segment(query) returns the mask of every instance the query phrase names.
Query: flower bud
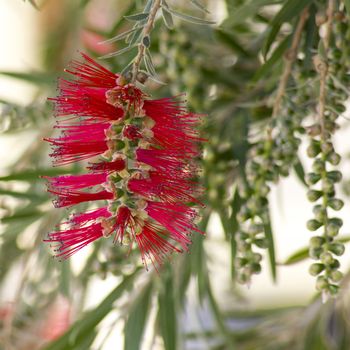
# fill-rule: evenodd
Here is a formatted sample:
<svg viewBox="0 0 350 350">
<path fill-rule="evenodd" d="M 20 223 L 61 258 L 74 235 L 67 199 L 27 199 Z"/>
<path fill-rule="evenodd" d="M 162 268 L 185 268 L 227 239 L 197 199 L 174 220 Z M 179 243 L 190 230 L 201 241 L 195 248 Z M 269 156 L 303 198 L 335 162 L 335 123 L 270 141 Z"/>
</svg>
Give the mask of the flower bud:
<svg viewBox="0 0 350 350">
<path fill-rule="evenodd" d="M 308 146 L 306 151 L 309 158 L 314 158 L 319 154 L 321 150 L 319 142 L 313 140 L 311 144 Z"/>
<path fill-rule="evenodd" d="M 316 287 L 318 291 L 324 290 L 328 288 L 328 283 L 327 279 L 323 276 L 319 276 L 317 279 L 316 283 Z"/>
<path fill-rule="evenodd" d="M 333 259 L 333 262 L 329 265 L 329 269 L 330 267 L 332 270 L 336 270 L 339 269 L 340 265 L 340 264 L 339 260 L 335 259 Z"/>
<path fill-rule="evenodd" d="M 319 248 L 324 244 L 325 240 L 325 238 L 321 236 L 315 236 L 310 239 L 310 246 L 313 248 Z"/>
<path fill-rule="evenodd" d="M 343 277 L 343 275 L 341 271 L 337 270 L 338 271 L 332 271 L 330 275 L 330 279 L 334 282 L 337 283 L 341 281 Z"/>
<path fill-rule="evenodd" d="M 332 209 L 337 211 L 341 210 L 344 205 L 344 202 L 340 199 L 333 198 L 328 201 L 328 206 L 332 208 Z"/>
<path fill-rule="evenodd" d="M 323 161 L 320 159 L 315 159 L 315 160 L 312 166 L 313 171 L 317 174 L 318 174 L 322 173 L 325 169 L 325 165 Z"/>
<path fill-rule="evenodd" d="M 334 182 L 340 182 L 342 178 L 342 173 L 339 171 L 330 171 L 328 172 L 327 173 L 327 178 L 333 181 Z"/>
<path fill-rule="evenodd" d="M 326 225 L 326 229 L 327 235 L 331 237 L 336 237 L 334 236 L 338 235 L 340 227 L 339 225 L 332 223 L 330 223 Z"/>
<path fill-rule="evenodd" d="M 314 202 L 318 200 L 322 195 L 322 192 L 321 191 L 313 190 L 309 190 L 307 193 L 307 197 L 310 202 Z"/>
<path fill-rule="evenodd" d="M 335 166 L 339 164 L 340 163 L 340 159 L 341 159 L 340 155 L 334 152 L 332 152 L 332 153 L 328 155 L 327 160 L 329 163 Z"/>
<path fill-rule="evenodd" d="M 315 259 L 313 260 L 317 260 L 319 259 L 321 254 L 323 251 L 323 249 L 321 248 L 317 248 L 311 247 L 309 250 L 309 254 L 310 258 Z"/>
<path fill-rule="evenodd" d="M 314 219 L 310 219 L 312 220 L 307 221 L 307 228 L 311 231 L 315 231 L 322 226 L 322 225 L 323 224 L 318 221 Z"/>
<path fill-rule="evenodd" d="M 256 246 L 260 248 L 265 249 L 268 247 L 268 240 L 266 239 L 255 239 L 253 242 Z"/>
<path fill-rule="evenodd" d="M 333 259 L 332 254 L 331 254 L 328 252 L 323 252 L 320 256 L 321 261 L 326 265 L 330 265 L 333 261 Z"/>
<path fill-rule="evenodd" d="M 314 263 L 310 266 L 309 271 L 309 272 L 312 276 L 316 276 L 318 275 L 325 269 L 325 265 L 324 265 L 320 263 Z"/>
<path fill-rule="evenodd" d="M 322 205 L 316 205 L 313 209 L 313 214 L 314 212 L 315 218 L 316 220 L 322 223 L 324 222 L 327 216 L 327 213 L 325 207 L 324 209 Z"/>
<path fill-rule="evenodd" d="M 316 184 L 321 178 L 322 177 L 318 174 L 314 173 L 308 173 L 306 176 L 306 180 L 307 184 L 312 185 Z"/>
<path fill-rule="evenodd" d="M 327 179 L 323 179 L 322 184 L 322 188 L 323 192 L 328 193 L 328 194 L 334 192 L 334 184 L 332 180 L 325 178 Z"/>
<path fill-rule="evenodd" d="M 339 290 L 339 286 L 335 285 L 329 285 L 328 289 L 330 293 L 332 296 L 336 296 L 338 294 Z"/>
<path fill-rule="evenodd" d="M 336 255 L 339 256 L 343 255 L 345 248 L 344 244 L 340 243 L 333 243 L 328 246 L 329 251 L 330 251 Z"/>
<path fill-rule="evenodd" d="M 252 263 L 250 266 L 250 268 L 251 272 L 255 274 L 259 274 L 261 271 L 261 265 L 258 263 Z"/>
</svg>

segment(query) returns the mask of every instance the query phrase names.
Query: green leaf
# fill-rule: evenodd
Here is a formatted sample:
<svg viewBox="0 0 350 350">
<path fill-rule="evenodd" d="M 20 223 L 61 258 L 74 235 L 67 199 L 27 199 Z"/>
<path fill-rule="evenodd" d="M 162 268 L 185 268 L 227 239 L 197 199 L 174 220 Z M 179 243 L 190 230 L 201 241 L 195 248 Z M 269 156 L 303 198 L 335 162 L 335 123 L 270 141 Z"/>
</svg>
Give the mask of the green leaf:
<svg viewBox="0 0 350 350">
<path fill-rule="evenodd" d="M 263 47 L 263 53 L 264 57 L 266 57 L 272 44 L 274 41 L 283 23 L 290 21 L 301 13 L 304 8 L 310 4 L 314 0 L 288 0 L 283 6 L 273 19 L 270 25 L 269 33 Z"/>
<path fill-rule="evenodd" d="M 123 281 L 118 286 L 94 309 L 87 312 L 82 315 L 81 319 L 74 323 L 69 330 L 56 340 L 47 345 L 43 350 L 76 350 L 77 346 L 81 346 L 98 325 L 113 308 L 114 303 L 128 288 L 132 286 L 134 280 L 138 272 L 138 270 L 128 276 L 124 277 Z"/>
<path fill-rule="evenodd" d="M 236 53 L 241 56 L 247 57 L 251 57 L 251 54 L 242 46 L 234 35 L 234 34 L 228 32 L 221 29 L 214 30 L 216 35 L 219 39 L 222 42 Z"/>
<path fill-rule="evenodd" d="M 275 281 L 276 283 L 276 267 L 275 252 L 274 241 L 270 218 L 268 218 L 268 220 L 264 223 L 264 227 L 265 235 L 268 241 L 268 247 L 270 266 L 271 274 L 274 282 Z M 268 212 L 267 215 L 269 215 Z"/>
<path fill-rule="evenodd" d="M 284 265 L 291 265 L 302 261 L 308 258 L 309 258 L 309 247 L 303 247 L 292 254 L 281 264 Z M 339 237 L 339 242 L 346 243 L 350 242 L 350 236 L 342 236 L 344 237 Z"/>
<path fill-rule="evenodd" d="M 280 43 L 269 58 L 255 73 L 254 77 L 253 78 L 253 82 L 257 82 L 259 80 L 264 76 L 271 71 L 275 64 L 281 62 L 280 58 L 281 58 L 284 53 L 288 48 L 290 46 L 290 42 L 293 35 L 289 35 Z"/>
<path fill-rule="evenodd" d="M 71 273 L 70 260 L 66 259 L 68 260 L 61 261 L 59 265 L 60 271 L 60 280 L 59 289 L 62 294 L 68 298 L 70 298 L 70 283 Z"/>
<path fill-rule="evenodd" d="M 227 23 L 231 24 L 232 25 L 236 25 L 245 22 L 248 18 L 252 17 L 264 6 L 279 3 L 281 2 L 278 0 L 251 0 L 248 2 L 246 2 L 239 7 L 237 8 L 231 8 L 230 11 L 230 15 L 228 19 L 227 18 Z"/>
<path fill-rule="evenodd" d="M 124 16 L 125 19 L 129 21 L 141 21 L 145 20 L 149 17 L 149 13 L 137 13 L 139 14 L 127 15 L 129 16 Z"/>
<path fill-rule="evenodd" d="M 116 52 L 105 55 L 101 57 L 98 58 L 102 59 L 106 59 L 118 56 L 130 51 L 138 46 L 134 44 L 135 45 L 128 46 Z"/>
<path fill-rule="evenodd" d="M 68 174 L 72 174 L 77 173 L 77 169 L 75 168 L 67 169 L 52 168 L 48 169 L 26 170 L 24 171 L 15 173 L 5 176 L 0 177 L 0 181 L 34 181 L 41 180 L 40 177 L 47 176 L 54 176 Z"/>
<path fill-rule="evenodd" d="M 12 78 L 24 81 L 31 83 L 35 85 L 50 85 L 54 84 L 56 80 L 56 76 L 48 73 L 40 72 L 24 72 L 4 71 L 0 71 L 0 75 L 6 76 Z"/>
<path fill-rule="evenodd" d="M 347 13 L 350 14 L 350 0 L 344 0 L 344 3 Z"/>
<path fill-rule="evenodd" d="M 235 276 L 235 267 L 234 269 L 237 249 L 236 239 L 235 235 L 237 232 L 239 228 L 239 224 L 237 220 L 237 215 L 240 209 L 242 201 L 237 188 L 236 187 L 231 204 L 232 213 L 231 216 L 230 220 L 232 223 L 232 230 L 230 239 L 231 257 L 231 277 L 234 278 Z"/>
<path fill-rule="evenodd" d="M 11 196 L 15 198 L 22 199 L 26 199 L 43 201 L 47 199 L 47 196 L 34 192 L 31 191 L 23 192 L 8 190 L 4 189 L 0 189 L 0 195 L 4 195 Z"/>
<path fill-rule="evenodd" d="M 125 341 L 124 350 L 129 350 L 140 349 L 142 342 L 142 338 L 148 314 L 151 299 L 152 291 L 152 278 L 140 293 L 137 298 L 133 303 L 131 308 L 128 313 L 128 318 L 125 325 L 124 333 Z"/>
<path fill-rule="evenodd" d="M 27 208 L 25 209 L 16 211 L 13 215 L 5 216 L 1 218 L 1 222 L 4 224 L 10 223 L 12 222 L 16 222 L 17 220 L 32 219 L 38 218 L 44 215 L 45 213 L 41 211 L 37 210 L 33 210 L 32 208 Z"/>
<path fill-rule="evenodd" d="M 298 160 L 293 166 L 294 170 L 297 175 L 298 179 L 306 186 L 307 186 L 305 179 L 305 173 L 304 168 L 299 158 Z"/>
<path fill-rule="evenodd" d="M 137 26 L 120 34 L 112 38 L 101 42 L 101 44 L 111 43 L 124 39 L 129 35 L 139 29 L 140 29 L 140 26 Z"/>
<path fill-rule="evenodd" d="M 162 17 L 164 21 L 164 22 L 168 29 L 173 29 L 174 27 L 173 17 L 172 16 L 170 12 L 164 7 L 162 7 Z"/>
<path fill-rule="evenodd" d="M 200 25 L 206 25 L 215 24 L 215 21 L 212 21 L 206 20 L 196 17 L 181 13 L 174 10 L 169 7 L 167 9 L 172 15 L 181 19 L 185 21 Z"/>
<path fill-rule="evenodd" d="M 195 7 L 204 12 L 209 14 L 210 13 L 203 4 L 202 5 L 199 1 L 195 0 L 190 0 L 191 4 Z"/>
<path fill-rule="evenodd" d="M 175 302 L 174 293 L 174 288 L 172 274 L 170 267 L 168 271 L 162 271 L 167 273 L 165 275 L 165 280 L 163 280 L 163 289 L 159 294 L 158 324 L 160 332 L 164 342 L 165 350 L 177 350 L 177 322 Z"/>
</svg>

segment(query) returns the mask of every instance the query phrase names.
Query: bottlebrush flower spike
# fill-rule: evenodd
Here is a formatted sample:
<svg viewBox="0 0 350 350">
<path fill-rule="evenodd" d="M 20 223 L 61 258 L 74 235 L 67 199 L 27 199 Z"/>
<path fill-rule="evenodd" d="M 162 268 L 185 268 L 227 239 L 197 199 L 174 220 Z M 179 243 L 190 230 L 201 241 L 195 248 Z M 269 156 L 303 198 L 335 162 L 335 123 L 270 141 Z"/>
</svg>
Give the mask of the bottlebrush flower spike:
<svg viewBox="0 0 350 350">
<path fill-rule="evenodd" d="M 72 215 L 67 222 L 62 223 L 60 229 L 49 234 L 46 240 L 56 248 L 55 252 L 58 257 L 67 258 L 85 246 L 98 239 L 112 236 L 115 243 L 137 245 L 140 251 L 142 260 L 146 266 L 150 260 L 156 267 L 171 253 L 187 250 L 191 242 L 191 232 L 202 232 L 195 227 L 195 221 L 198 216 L 198 207 L 203 206 L 198 198 L 203 192 L 197 181 L 200 170 L 196 161 L 200 154 L 200 143 L 204 141 L 199 135 L 198 126 L 202 116 L 187 111 L 183 96 L 153 100 L 133 84 L 125 82 L 124 78 L 106 69 L 83 53 L 84 62 L 73 61 L 67 72 L 73 76 L 72 80 L 59 80 L 59 97 L 51 99 L 55 103 L 56 129 L 61 130 L 61 137 L 45 139 L 51 144 L 53 151 L 50 155 L 53 159 L 54 165 L 62 165 L 78 161 L 99 157 L 97 161 L 87 163 L 87 174 L 46 177 L 49 191 L 58 197 L 54 201 L 55 207 L 71 206 L 84 202 L 94 202 L 102 207 L 82 213 Z"/>
</svg>

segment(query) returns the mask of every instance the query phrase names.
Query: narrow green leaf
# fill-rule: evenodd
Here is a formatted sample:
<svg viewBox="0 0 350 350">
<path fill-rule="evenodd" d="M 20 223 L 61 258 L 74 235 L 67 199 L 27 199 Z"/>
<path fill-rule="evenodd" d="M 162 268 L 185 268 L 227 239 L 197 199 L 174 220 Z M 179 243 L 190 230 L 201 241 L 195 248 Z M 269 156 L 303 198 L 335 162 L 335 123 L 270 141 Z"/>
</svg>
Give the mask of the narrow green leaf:
<svg viewBox="0 0 350 350">
<path fill-rule="evenodd" d="M 305 179 L 305 173 L 304 168 L 299 158 L 298 160 L 293 166 L 294 170 L 297 175 L 298 179 L 306 186 L 307 186 Z"/>
<path fill-rule="evenodd" d="M 31 208 L 29 209 L 21 210 L 17 211 L 12 215 L 6 216 L 1 218 L 1 222 L 4 224 L 10 223 L 12 222 L 16 222 L 17 220 L 32 219 L 38 218 L 44 215 L 44 212 L 38 210 L 34 210 Z"/>
<path fill-rule="evenodd" d="M 50 85 L 54 83 L 56 79 L 56 76 L 48 73 L 40 72 L 22 72 L 4 71 L 0 71 L 0 75 L 6 76 L 12 78 L 28 82 L 37 85 Z"/>
<path fill-rule="evenodd" d="M 271 274 L 274 281 L 276 281 L 276 266 L 275 251 L 273 234 L 271 224 L 270 218 L 268 218 L 268 219 L 264 224 L 264 228 L 266 237 L 268 241 L 268 247 L 270 266 Z"/>
<path fill-rule="evenodd" d="M 221 29 L 217 29 L 215 32 L 216 36 L 218 37 L 220 41 L 224 43 L 236 53 L 244 57 L 251 57 L 251 54 L 241 45 L 237 39 L 233 34 L 228 32 Z"/>
<path fill-rule="evenodd" d="M 138 46 L 136 45 L 130 45 L 132 46 L 128 46 L 116 52 L 105 55 L 101 57 L 98 58 L 102 59 L 106 59 L 118 56 L 130 51 Z"/>
<path fill-rule="evenodd" d="M 128 288 L 132 286 L 134 279 L 137 275 L 138 270 L 131 275 L 124 277 L 123 281 L 94 309 L 87 312 L 75 323 L 71 326 L 69 330 L 56 340 L 47 345 L 43 350 L 75 350 L 77 346 L 81 346 L 89 335 L 93 332 L 97 326 L 112 309 L 114 303 Z"/>
<path fill-rule="evenodd" d="M 169 29 L 173 29 L 174 27 L 173 17 L 172 16 L 170 12 L 164 7 L 162 7 L 162 17 L 167 28 Z"/>
<path fill-rule="evenodd" d="M 231 257 L 231 277 L 234 278 L 235 276 L 235 261 L 237 250 L 236 238 L 235 236 L 239 228 L 239 224 L 237 220 L 237 215 L 240 209 L 242 201 L 237 188 L 236 187 L 231 204 L 232 213 L 230 219 L 232 227 L 232 231 L 230 239 Z"/>
<path fill-rule="evenodd" d="M 308 258 L 309 258 L 309 247 L 303 247 L 292 254 L 281 264 L 284 265 L 291 265 L 302 261 Z M 344 237 L 339 237 L 339 242 L 346 243 L 350 242 L 350 236 L 342 236 Z"/>
<path fill-rule="evenodd" d="M 70 298 L 70 283 L 71 273 L 70 260 L 68 259 L 63 261 L 59 263 L 60 273 L 60 280 L 59 289 L 60 291 L 65 297 Z"/>
<path fill-rule="evenodd" d="M 167 9 L 172 15 L 181 19 L 185 21 L 200 25 L 206 25 L 215 24 L 215 21 L 211 21 L 202 19 L 201 18 L 192 16 L 178 12 L 168 7 Z"/>
<path fill-rule="evenodd" d="M 0 195 L 4 195 L 11 196 L 15 198 L 23 199 L 38 200 L 43 200 L 47 199 L 47 196 L 44 196 L 41 194 L 29 191 L 25 192 L 13 191 L 12 190 L 0 189 Z"/>
<path fill-rule="evenodd" d="M 199 9 L 204 12 L 209 14 L 210 13 L 203 4 L 202 5 L 199 1 L 195 0 L 190 0 L 191 4 L 195 7 Z"/>
<path fill-rule="evenodd" d="M 137 13 L 139 14 L 127 15 L 129 16 L 124 16 L 125 19 L 129 21 L 142 21 L 147 19 L 149 15 L 149 13 Z"/>
<path fill-rule="evenodd" d="M 292 35 L 289 35 L 280 43 L 269 58 L 255 73 L 254 77 L 253 78 L 253 82 L 257 82 L 259 80 L 268 73 L 269 73 L 276 63 L 281 62 L 280 59 L 284 53 L 288 48 L 290 45 L 290 43 Z"/>
<path fill-rule="evenodd" d="M 231 25 L 236 25 L 245 22 L 248 18 L 252 17 L 264 6 L 278 3 L 281 1 L 277 0 L 251 0 L 248 2 L 244 2 L 241 6 L 237 8 L 233 8 L 233 6 L 230 10 L 230 15 L 226 22 L 230 24 Z"/>
<path fill-rule="evenodd" d="M 174 293 L 174 288 L 171 269 L 170 271 L 170 267 L 166 274 L 163 289 L 159 294 L 158 324 L 160 331 L 162 337 L 164 342 L 165 350 L 177 350 L 177 322 L 175 302 Z"/>
<path fill-rule="evenodd" d="M 126 37 L 140 28 L 141 27 L 137 26 L 120 34 L 112 38 L 101 42 L 100 44 L 106 44 L 115 42 L 126 38 Z"/>
<path fill-rule="evenodd" d="M 25 170 L 25 171 L 15 173 L 5 176 L 0 177 L 0 181 L 33 181 L 40 180 L 40 177 L 45 176 L 54 176 L 68 174 L 72 174 L 77 173 L 77 169 L 74 168 L 68 169 L 51 168 L 49 169 Z"/>
<path fill-rule="evenodd" d="M 344 3 L 347 13 L 350 14 L 350 0 L 344 0 Z"/>
<path fill-rule="evenodd" d="M 263 53 L 264 57 L 266 57 L 272 44 L 274 41 L 283 23 L 287 22 L 298 16 L 306 6 L 310 5 L 313 0 L 288 0 L 283 6 L 273 19 L 270 25 L 269 33 L 263 47 Z"/>
<path fill-rule="evenodd" d="M 152 291 L 152 285 L 151 280 L 144 288 L 137 297 L 128 313 L 128 318 L 125 325 L 124 334 L 125 341 L 124 350 L 129 350 L 140 349 L 142 342 L 142 338 L 148 314 L 151 299 Z"/>
</svg>

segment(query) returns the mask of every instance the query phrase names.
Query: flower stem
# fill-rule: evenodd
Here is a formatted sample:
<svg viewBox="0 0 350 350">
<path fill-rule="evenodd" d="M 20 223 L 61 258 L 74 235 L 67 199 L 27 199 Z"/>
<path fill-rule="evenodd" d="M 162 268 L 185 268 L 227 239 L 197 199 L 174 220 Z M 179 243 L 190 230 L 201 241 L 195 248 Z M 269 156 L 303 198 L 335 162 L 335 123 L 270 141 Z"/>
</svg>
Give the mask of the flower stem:
<svg viewBox="0 0 350 350">
<path fill-rule="evenodd" d="M 145 46 L 143 43 L 143 38 L 147 37 L 151 32 L 154 25 L 155 18 L 157 13 L 161 6 L 161 0 L 154 0 L 154 3 L 149 14 L 147 23 L 146 24 L 143 31 L 142 39 L 138 47 L 138 53 L 134 60 L 132 71 L 132 74 L 131 83 L 135 83 L 137 75 L 139 71 L 140 65 L 143 58 L 145 54 Z"/>
</svg>

